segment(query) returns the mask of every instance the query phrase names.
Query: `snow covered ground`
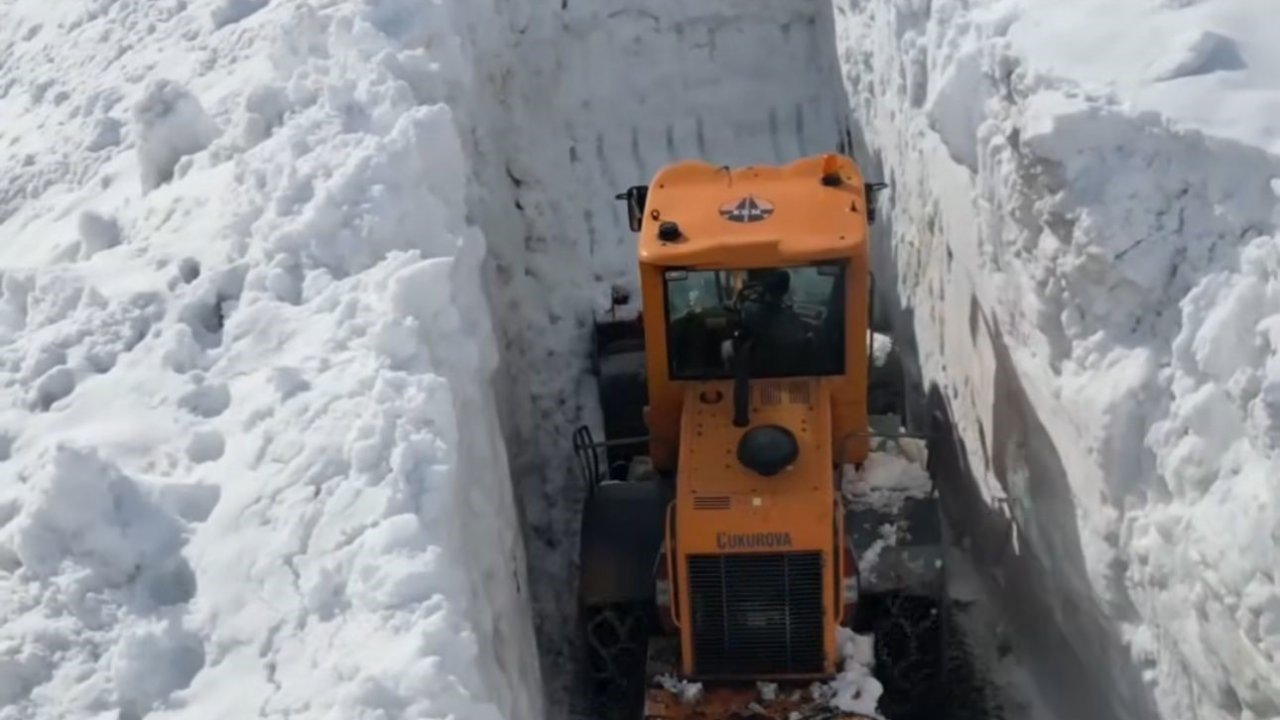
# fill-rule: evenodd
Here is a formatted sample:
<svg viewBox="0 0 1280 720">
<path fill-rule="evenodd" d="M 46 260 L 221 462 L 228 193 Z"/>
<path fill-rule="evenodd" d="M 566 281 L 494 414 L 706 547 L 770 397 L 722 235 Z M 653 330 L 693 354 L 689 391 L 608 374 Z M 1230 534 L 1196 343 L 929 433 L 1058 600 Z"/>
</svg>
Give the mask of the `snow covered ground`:
<svg viewBox="0 0 1280 720">
<path fill-rule="evenodd" d="M 841 61 L 869 169 L 889 181 L 879 238 L 895 238 L 894 257 L 876 269 L 902 300 L 899 342 L 920 361 L 927 409 L 950 417 L 978 487 L 952 489 L 953 508 L 967 531 L 979 566 L 1001 585 L 1014 635 L 1051 707 L 1063 717 L 1263 718 L 1280 714 L 1280 594 L 1275 577 L 1280 523 L 1280 333 L 1280 43 L 1280 18 L 1268 0 L 976 1 L 836 0 Z"/>
<path fill-rule="evenodd" d="M 522 545 L 490 381 L 498 357 L 480 277 L 485 238 L 467 218 L 465 144 L 449 105 L 465 94 L 471 75 L 447 7 L 418 2 L 290 3 L 255 0 L 129 0 L 76 3 L 0 2 L 0 461 L 0 718 L 536 718 L 543 711 Z"/>
</svg>

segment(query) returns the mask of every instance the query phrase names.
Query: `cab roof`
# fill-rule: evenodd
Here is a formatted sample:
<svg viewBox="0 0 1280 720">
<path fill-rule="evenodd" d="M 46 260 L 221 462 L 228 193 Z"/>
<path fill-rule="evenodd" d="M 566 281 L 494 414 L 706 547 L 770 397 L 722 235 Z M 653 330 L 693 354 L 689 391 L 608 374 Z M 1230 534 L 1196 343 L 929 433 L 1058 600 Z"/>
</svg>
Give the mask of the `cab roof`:
<svg viewBox="0 0 1280 720">
<path fill-rule="evenodd" d="M 806 157 L 781 166 L 717 167 L 701 161 L 680 161 L 662 168 L 650 182 L 639 242 L 639 259 L 642 264 L 672 267 L 738 268 L 780 266 L 865 255 L 867 238 L 866 197 L 864 181 L 855 163 L 845 155 L 827 154 Z M 681 232 L 677 241 L 663 241 L 660 236 L 661 225 L 674 221 Z M 834 173 L 840 177 L 840 185 L 824 184 L 823 176 Z"/>
</svg>

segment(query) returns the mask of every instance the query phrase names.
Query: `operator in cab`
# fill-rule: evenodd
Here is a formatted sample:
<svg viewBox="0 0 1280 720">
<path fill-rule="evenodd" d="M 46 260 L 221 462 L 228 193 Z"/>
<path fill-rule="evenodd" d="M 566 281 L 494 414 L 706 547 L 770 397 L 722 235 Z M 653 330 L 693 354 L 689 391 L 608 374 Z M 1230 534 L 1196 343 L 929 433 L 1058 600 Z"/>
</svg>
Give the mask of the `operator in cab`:
<svg viewBox="0 0 1280 720">
<path fill-rule="evenodd" d="M 735 345 L 745 356 L 750 378 L 797 377 L 839 373 L 842 368 L 842 273 L 835 266 L 826 272 L 817 265 L 730 270 L 676 270 L 666 274 L 672 379 L 705 379 L 733 377 L 735 365 Z"/>
<path fill-rule="evenodd" d="M 785 268 L 747 271 L 747 283 L 760 288 L 758 292 L 744 295 L 741 307 L 741 326 L 747 340 L 752 374 L 761 377 L 783 377 L 803 374 L 807 359 L 816 350 L 812 324 L 805 322 L 793 308 L 790 297 L 791 275 Z"/>
</svg>

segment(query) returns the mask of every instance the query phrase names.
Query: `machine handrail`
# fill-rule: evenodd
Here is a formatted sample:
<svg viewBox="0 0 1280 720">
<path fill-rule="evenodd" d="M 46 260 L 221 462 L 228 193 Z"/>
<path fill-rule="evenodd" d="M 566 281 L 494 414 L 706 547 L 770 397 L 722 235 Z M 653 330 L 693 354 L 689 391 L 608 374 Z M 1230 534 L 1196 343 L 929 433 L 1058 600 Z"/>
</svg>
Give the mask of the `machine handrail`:
<svg viewBox="0 0 1280 720">
<path fill-rule="evenodd" d="M 665 554 L 667 562 L 668 580 L 670 587 L 669 595 L 670 599 L 669 608 L 672 621 L 678 630 L 682 627 L 677 609 L 678 605 L 677 579 L 675 561 L 676 553 L 672 551 L 675 547 L 674 528 L 674 521 L 675 501 L 671 501 L 668 505 L 666 516 L 664 534 L 667 550 Z"/>
<path fill-rule="evenodd" d="M 608 440 L 596 441 L 589 427 L 585 424 L 578 427 L 573 434 L 573 447 L 579 463 L 579 469 L 587 486 L 588 496 L 593 495 L 597 487 L 608 478 L 606 473 L 601 473 L 601 462 L 597 451 L 604 448 L 641 444 L 657 441 L 671 444 L 671 440 L 657 436 L 637 436 Z"/>
</svg>

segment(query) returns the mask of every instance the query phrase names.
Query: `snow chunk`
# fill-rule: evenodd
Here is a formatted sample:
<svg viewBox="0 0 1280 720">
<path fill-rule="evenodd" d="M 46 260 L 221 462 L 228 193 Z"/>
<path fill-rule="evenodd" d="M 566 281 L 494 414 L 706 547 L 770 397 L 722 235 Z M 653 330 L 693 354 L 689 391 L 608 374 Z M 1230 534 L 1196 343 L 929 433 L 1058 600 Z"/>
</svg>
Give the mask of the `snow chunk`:
<svg viewBox="0 0 1280 720">
<path fill-rule="evenodd" d="M 245 117 L 241 135 L 247 147 L 252 147 L 270 137 L 271 133 L 282 124 L 284 117 L 291 107 L 286 89 L 276 85 L 263 85 L 255 88 L 246 95 L 244 103 Z"/>
<path fill-rule="evenodd" d="M 188 459 L 195 463 L 202 463 L 215 461 L 222 457 L 225 451 L 225 438 L 220 432 L 210 429 L 201 429 L 192 433 L 186 451 Z"/>
<path fill-rule="evenodd" d="M 58 445 L 48 460 L 47 469 L 35 477 L 30 490 L 30 500 L 15 519 L 0 534 L 0 547 L 9 548 L 27 571 L 41 577 L 53 577 L 68 562 L 84 567 L 91 574 L 81 579 L 94 587 L 117 586 L 139 579 L 141 573 L 166 565 L 182 544 L 181 524 L 155 505 L 135 482 L 90 450 Z"/>
<path fill-rule="evenodd" d="M 874 579 L 876 575 L 876 569 L 881 554 L 886 547 L 893 547 L 897 545 L 900 538 L 897 524 L 884 523 L 877 529 L 879 536 L 858 559 L 858 570 L 869 579 Z"/>
<path fill-rule="evenodd" d="M 899 452 L 872 451 L 860 469 L 850 464 L 842 467 L 842 487 L 844 496 L 854 507 L 866 507 L 897 513 L 906 499 L 928 497 L 934 490 L 933 482 L 923 464 L 923 443 L 910 439 L 898 439 Z"/>
<path fill-rule="evenodd" d="M 1170 41 L 1167 54 L 1152 61 L 1148 74 L 1153 81 L 1163 81 L 1215 72 L 1244 69 L 1245 65 L 1235 41 L 1221 34 L 1206 30 L 1199 30 L 1191 34 Z"/>
<path fill-rule="evenodd" d="M 669 674 L 661 674 L 654 679 L 663 689 L 679 697 L 682 703 L 688 705 L 696 704 L 703 696 L 704 688 L 702 683 L 681 679 Z"/>
<path fill-rule="evenodd" d="M 86 211 L 80 214 L 78 222 L 79 233 L 82 245 L 80 254 L 82 259 L 86 259 L 101 251 L 117 246 L 121 239 L 121 231 L 117 220 L 113 217 L 103 215 L 93 211 Z"/>
<path fill-rule="evenodd" d="M 885 365 L 888 361 L 894 347 L 893 339 L 887 335 L 879 333 L 872 333 L 872 360 L 874 365 L 879 366 Z"/>
<path fill-rule="evenodd" d="M 123 123 L 114 117 L 104 116 L 95 120 L 92 133 L 86 143 L 85 149 L 91 152 L 97 152 L 109 148 L 118 146 L 122 140 Z"/>
<path fill-rule="evenodd" d="M 74 371 L 66 366 L 59 366 L 44 374 L 36 383 L 33 389 L 32 405 L 41 410 L 48 410 L 56 403 L 71 395 L 76 386 L 76 379 Z"/>
<path fill-rule="evenodd" d="M 884 686 L 873 676 L 874 660 L 874 636 L 855 633 L 846 627 L 837 627 L 837 641 L 843 661 L 843 669 L 831 682 L 813 687 L 814 698 L 826 702 L 836 709 L 848 713 L 856 713 L 878 718 L 878 705 Z"/>
<path fill-rule="evenodd" d="M 179 161 L 183 158 L 200 152 L 207 148 L 217 136 L 218 129 L 194 94 L 178 82 L 167 79 L 159 79 L 152 82 L 132 109 L 138 138 L 138 155 L 143 191 L 149 191 L 172 180 Z"/>
<path fill-rule="evenodd" d="M 416 518 L 410 515 L 400 515 L 384 520 L 361 537 L 352 571 L 353 581 L 348 589 L 348 594 L 355 602 L 371 608 L 388 609 L 424 602 L 449 586 L 447 580 L 441 580 L 440 547 L 424 545 L 422 532 Z"/>
<path fill-rule="evenodd" d="M 210 12 L 210 16 L 215 29 L 220 29 L 243 20 L 266 7 L 270 0 L 221 0 Z"/>
<path fill-rule="evenodd" d="M 199 417 L 208 418 L 216 417 L 225 412 L 231 403 L 231 396 L 228 388 L 225 384 L 217 383 L 198 384 L 179 399 L 179 404 L 186 410 Z"/>
<path fill-rule="evenodd" d="M 164 349 L 162 355 L 163 361 L 168 368 L 179 373 L 189 372 L 200 367 L 203 356 L 203 351 L 196 339 L 192 327 L 185 323 L 178 323 L 169 328 L 163 337 Z"/>
<path fill-rule="evenodd" d="M 132 625 L 123 635 L 110 660 L 116 691 L 121 707 L 121 717 L 142 717 L 175 692 L 187 687 L 204 666 L 206 657 L 204 647 L 199 637 L 172 619 L 153 619 Z"/>
</svg>

